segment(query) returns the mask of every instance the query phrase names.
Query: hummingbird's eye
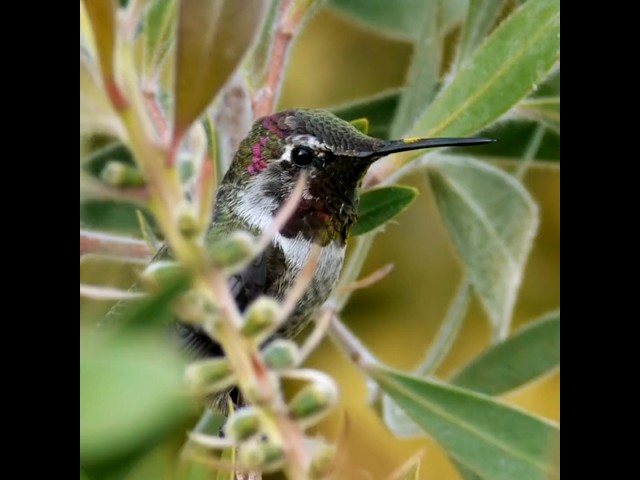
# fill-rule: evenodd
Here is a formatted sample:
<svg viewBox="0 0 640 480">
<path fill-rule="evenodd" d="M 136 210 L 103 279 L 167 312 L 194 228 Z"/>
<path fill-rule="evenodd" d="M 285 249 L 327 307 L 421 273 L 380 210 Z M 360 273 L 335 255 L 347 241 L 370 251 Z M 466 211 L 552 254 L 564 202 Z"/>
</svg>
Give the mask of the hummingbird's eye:
<svg viewBox="0 0 640 480">
<path fill-rule="evenodd" d="M 308 148 L 304 147 L 297 147 L 292 150 L 291 157 L 292 161 L 298 166 L 302 167 L 310 165 L 314 159 L 314 155 L 313 151 Z"/>
</svg>

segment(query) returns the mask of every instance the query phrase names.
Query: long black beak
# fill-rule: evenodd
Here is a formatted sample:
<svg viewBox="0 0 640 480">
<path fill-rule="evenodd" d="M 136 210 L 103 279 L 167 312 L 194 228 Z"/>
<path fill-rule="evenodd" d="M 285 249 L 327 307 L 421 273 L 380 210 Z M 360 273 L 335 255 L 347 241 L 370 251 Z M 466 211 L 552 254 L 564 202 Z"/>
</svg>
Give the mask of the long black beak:
<svg viewBox="0 0 640 480">
<path fill-rule="evenodd" d="M 438 147 L 472 146 L 495 142 L 494 139 L 475 137 L 469 137 L 467 138 L 409 138 L 398 140 L 392 140 L 383 142 L 380 147 L 371 152 L 361 152 L 358 156 L 363 158 L 375 156 L 380 157 L 399 152 Z"/>
</svg>

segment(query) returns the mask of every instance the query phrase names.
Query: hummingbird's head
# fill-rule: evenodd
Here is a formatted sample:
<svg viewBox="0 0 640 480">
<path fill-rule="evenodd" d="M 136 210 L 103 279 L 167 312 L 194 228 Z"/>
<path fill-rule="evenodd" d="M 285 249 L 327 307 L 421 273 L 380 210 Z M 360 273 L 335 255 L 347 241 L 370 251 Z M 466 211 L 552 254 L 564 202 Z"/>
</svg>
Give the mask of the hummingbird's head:
<svg viewBox="0 0 640 480">
<path fill-rule="evenodd" d="M 296 212 L 280 233 L 287 237 L 294 237 L 299 234 L 322 245 L 334 240 L 345 241 L 356 218 L 358 202 L 357 190 L 369 166 L 378 159 L 395 152 L 440 146 L 476 145 L 490 140 L 474 138 L 444 139 L 411 139 L 387 141 L 365 135 L 349 123 L 326 111 L 297 109 L 285 111 L 261 118 L 255 122 L 249 134 L 241 143 L 230 168 L 223 181 L 221 192 L 232 204 L 235 211 L 231 213 L 240 217 L 242 221 L 257 229 L 265 229 L 272 217 L 290 195 L 301 173 L 306 172 L 307 182 Z"/>
</svg>

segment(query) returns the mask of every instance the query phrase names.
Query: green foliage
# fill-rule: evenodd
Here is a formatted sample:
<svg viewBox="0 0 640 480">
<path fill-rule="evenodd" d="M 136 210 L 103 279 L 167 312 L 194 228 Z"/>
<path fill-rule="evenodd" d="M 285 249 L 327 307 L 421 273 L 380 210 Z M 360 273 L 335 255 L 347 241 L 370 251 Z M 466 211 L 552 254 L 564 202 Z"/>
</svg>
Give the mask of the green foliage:
<svg viewBox="0 0 640 480">
<path fill-rule="evenodd" d="M 358 220 L 352 229 L 351 236 L 357 236 L 369 232 L 381 226 L 406 209 L 415 199 L 418 194 L 416 189 L 408 187 L 395 186 L 375 189 L 364 192 L 361 196 L 358 212 Z"/>
<path fill-rule="evenodd" d="M 559 431 L 556 426 L 541 419 L 501 404 L 490 397 L 459 388 L 399 373 L 380 367 L 370 369 L 370 373 L 383 390 L 426 432 L 437 440 L 453 458 L 483 477 L 500 480 L 521 479 L 559 478 L 559 472 L 549 459 L 549 452 L 558 442 Z"/>
<path fill-rule="evenodd" d="M 258 302 L 237 322 L 237 339 L 212 319 L 233 309 L 217 308 L 216 285 L 225 283 L 223 242 L 205 247 L 204 236 L 211 213 L 213 192 L 253 114 L 274 109 L 287 67 L 288 50 L 319 1 L 158 0 L 123 3 L 85 0 L 81 3 L 81 182 L 80 227 L 144 238 L 154 254 L 158 237 L 170 240 L 178 273 L 158 281 L 154 295 L 117 305 L 109 319 L 93 330 L 81 312 L 81 478 L 144 478 L 144 465 L 160 455 L 174 468 L 176 446 L 183 442 L 195 401 L 185 388 L 186 362 L 166 340 L 166 327 L 179 309 L 191 308 L 226 349 L 233 378 L 258 399 L 256 387 L 280 389 L 280 375 L 307 383 L 288 405 L 288 418 L 304 431 L 309 416 L 324 416 L 336 402 L 333 386 L 320 372 L 298 368 L 309 347 L 289 343 L 279 351 L 259 348 L 261 336 L 254 317 Z M 382 419 L 397 437 L 431 436 L 443 447 L 465 479 L 558 478 L 559 470 L 553 457 L 560 431 L 555 424 L 502 403 L 496 396 L 527 386 L 559 367 L 559 313 L 548 314 L 509 335 L 514 309 L 539 221 L 538 207 L 520 180 L 527 168 L 537 168 L 541 161 L 559 163 L 560 112 L 559 59 L 559 0 L 451 0 L 327 0 L 325 8 L 371 32 L 410 44 L 414 52 L 404 85 L 328 109 L 376 138 L 484 136 L 497 139 L 495 144 L 471 148 L 405 153 L 374 164 L 364 182 L 350 255 L 334 303 L 341 306 L 348 298 L 376 234 L 414 202 L 418 189 L 395 184 L 405 174 L 423 172 L 432 198 L 463 270 L 463 278 L 437 335 L 412 374 L 398 372 L 376 361 L 358 361 L 371 357 L 361 344 L 352 359 L 382 389 Z M 492 343 L 446 380 L 435 380 L 440 365 L 454 345 L 474 295 L 479 299 L 491 327 Z M 280 426 L 269 405 L 255 405 L 262 434 L 279 455 L 270 467 L 283 465 L 288 476 L 296 479 Z M 222 466 L 216 473 L 188 460 L 175 478 L 236 478 Z M 219 465 L 236 460 L 235 448 L 214 455 L 189 441 L 184 450 Z M 223 419 L 206 414 L 193 430 L 217 441 Z M 270 305 L 269 330 L 292 305 L 263 298 Z M 399 470 L 398 478 L 419 479 L 420 459 L 415 457 Z M 105 170 L 126 167 L 127 182 L 105 182 Z M 254 237 L 247 237 L 241 261 L 255 253 Z M 263 448 L 256 442 L 244 446 L 245 459 Z M 390 328 L 403 328 L 403 318 L 394 318 Z M 183 228 L 185 218 L 195 220 L 189 233 Z M 522 162 L 515 177 L 506 168 Z"/>
<path fill-rule="evenodd" d="M 496 330 L 507 330 L 524 268 L 538 224 L 537 207 L 526 191 L 517 180 L 495 167 L 464 157 L 438 156 L 430 165 L 428 175 L 439 209 L 456 249 L 464 264 L 468 275 L 486 310 Z"/>
</svg>

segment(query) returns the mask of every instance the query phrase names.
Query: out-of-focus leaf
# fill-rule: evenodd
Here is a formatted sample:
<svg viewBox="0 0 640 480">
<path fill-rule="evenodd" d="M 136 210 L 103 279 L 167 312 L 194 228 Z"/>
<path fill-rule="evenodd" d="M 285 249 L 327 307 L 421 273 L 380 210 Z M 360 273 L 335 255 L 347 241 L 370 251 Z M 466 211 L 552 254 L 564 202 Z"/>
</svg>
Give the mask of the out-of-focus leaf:
<svg viewBox="0 0 640 480">
<path fill-rule="evenodd" d="M 113 104 L 117 107 L 125 104 L 126 102 L 116 83 L 114 69 L 114 55 L 116 39 L 116 20 L 117 6 L 113 0 L 84 0 L 85 8 L 91 24 L 95 46 L 99 60 L 100 69 L 103 79 L 106 91 Z"/>
<path fill-rule="evenodd" d="M 179 5 L 177 36 L 177 50 L 175 84 L 175 103 L 174 140 L 181 138 L 186 130 L 201 114 L 239 65 L 252 42 L 262 20 L 263 4 L 260 0 L 182 0 Z"/>
<path fill-rule="evenodd" d="M 164 284 L 160 286 L 160 290 L 152 296 L 145 297 L 139 300 L 120 302 L 112 308 L 105 320 L 105 324 L 118 323 L 116 327 L 126 332 L 169 324 L 174 320 L 175 316 L 171 308 L 173 303 L 189 286 L 189 276 L 178 267 L 171 277 L 163 280 Z"/>
<path fill-rule="evenodd" d="M 439 155 L 429 165 L 428 175 L 441 215 L 472 284 L 488 314 L 495 332 L 504 331 L 508 328 L 524 268 L 538 224 L 538 214 L 537 207 L 528 193 L 517 180 L 497 168 L 470 158 Z"/>
<path fill-rule="evenodd" d="M 117 161 L 132 166 L 136 165 L 130 150 L 123 144 L 119 142 L 113 142 L 91 153 L 82 163 L 82 168 L 95 177 L 99 177 L 101 172 L 102 172 L 109 161 Z"/>
<path fill-rule="evenodd" d="M 136 212 L 141 206 L 123 202 L 107 200 L 83 199 L 80 202 L 80 227 L 92 230 L 123 234 L 133 236 L 139 236 L 139 224 L 136 216 Z M 149 223 L 155 225 L 150 215 L 143 210 Z"/>
<path fill-rule="evenodd" d="M 358 220 L 351 232 L 351 236 L 358 236 L 373 230 L 379 227 L 406 209 L 414 200 L 419 192 L 414 188 L 403 186 L 392 186 L 374 189 L 363 192 L 360 198 L 360 203 L 358 211 Z"/>
<path fill-rule="evenodd" d="M 352 120 L 350 121 L 351 125 L 355 127 L 357 130 L 366 135 L 368 134 L 369 128 L 369 122 L 367 118 L 357 118 L 359 119 Z"/>
<path fill-rule="evenodd" d="M 159 69 L 175 40 L 175 21 L 177 9 L 175 0 L 153 0 L 149 6 L 145 19 L 145 25 L 144 29 L 145 39 L 145 62 L 146 76 L 151 79 L 159 73 Z"/>
<path fill-rule="evenodd" d="M 528 142 L 538 125 L 534 121 L 526 119 L 518 119 L 518 121 L 499 123 L 483 134 L 489 137 L 499 139 L 496 143 L 462 149 L 452 149 L 451 152 L 464 156 L 471 156 L 485 160 L 506 161 L 521 161 Z M 560 158 L 560 138 L 557 132 L 546 130 L 540 146 L 536 155 L 536 161 L 559 162 Z"/>
<path fill-rule="evenodd" d="M 405 89 L 401 97 L 392 126 L 392 137 L 400 138 L 411 128 L 428 107 L 435 94 L 440 75 L 440 69 L 443 53 L 443 35 L 440 27 L 441 1 L 430 1 L 425 3 L 418 15 L 423 17 L 423 23 L 420 33 L 416 39 L 413 56 L 406 83 Z"/>
<path fill-rule="evenodd" d="M 236 448 L 228 448 L 223 451 L 220 458 L 224 462 L 230 464 L 235 464 L 235 456 Z M 235 480 L 236 477 L 233 471 L 226 471 L 219 470 L 216 474 L 215 480 Z"/>
<path fill-rule="evenodd" d="M 512 115 L 516 118 L 524 118 L 533 120 L 541 123 L 548 128 L 560 134 L 560 97 L 532 97 L 524 100 L 512 111 Z"/>
<path fill-rule="evenodd" d="M 470 56 L 489 32 L 496 22 L 500 13 L 504 6 L 507 0 L 470 0 L 466 21 L 464 25 L 458 53 L 460 61 L 463 61 Z"/>
<path fill-rule="evenodd" d="M 454 79 L 437 97 L 409 135 L 416 136 L 436 137 L 465 136 L 487 127 L 498 119 L 528 94 L 537 83 L 543 80 L 559 59 L 559 0 L 529 0 L 519 8 L 495 30 L 467 61 L 462 64 Z M 407 160 L 421 154 L 415 153 L 407 156 Z"/>
<path fill-rule="evenodd" d="M 375 366 L 368 369 L 369 373 L 386 393 L 429 435 L 437 441 L 450 456 L 483 477 L 499 480 L 538 480 L 542 478 L 559 478 L 559 471 L 551 460 L 550 455 L 559 435 L 559 429 L 552 423 L 502 404 L 489 397 L 459 388 L 389 370 L 385 367 Z"/>
<path fill-rule="evenodd" d="M 520 387 L 556 369 L 560 362 L 560 314 L 556 313 L 529 324 L 517 332 L 505 341 L 494 346 L 482 353 L 465 366 L 451 378 L 451 383 L 472 390 L 491 395 L 498 395 Z"/>
<path fill-rule="evenodd" d="M 423 28 L 423 18 L 422 13 L 427 9 L 440 2 L 440 0 L 396 0 L 392 1 L 384 0 L 329 0 L 328 4 L 333 10 L 362 25 L 374 29 L 376 33 L 399 39 L 412 41 L 419 38 Z M 447 28 L 463 19 L 467 4 L 467 0 L 448 0 L 443 4 L 447 4 L 443 12 L 443 19 Z"/>
<path fill-rule="evenodd" d="M 367 118 L 370 124 L 369 135 L 377 138 L 386 139 L 390 139 L 391 133 L 391 125 L 393 121 L 400 97 L 401 90 L 393 89 L 375 96 L 362 99 L 349 104 L 337 106 L 330 109 L 334 114 L 343 119 L 349 121 L 359 118 Z"/>
<path fill-rule="evenodd" d="M 81 338 L 80 359 L 80 453 L 81 465 L 93 467 L 118 461 L 151 447 L 183 422 L 190 410 L 190 402 L 182 390 L 184 363 L 170 344 L 159 338 L 144 338 L 140 336 L 131 336 L 109 341 L 96 338 Z"/>
</svg>

